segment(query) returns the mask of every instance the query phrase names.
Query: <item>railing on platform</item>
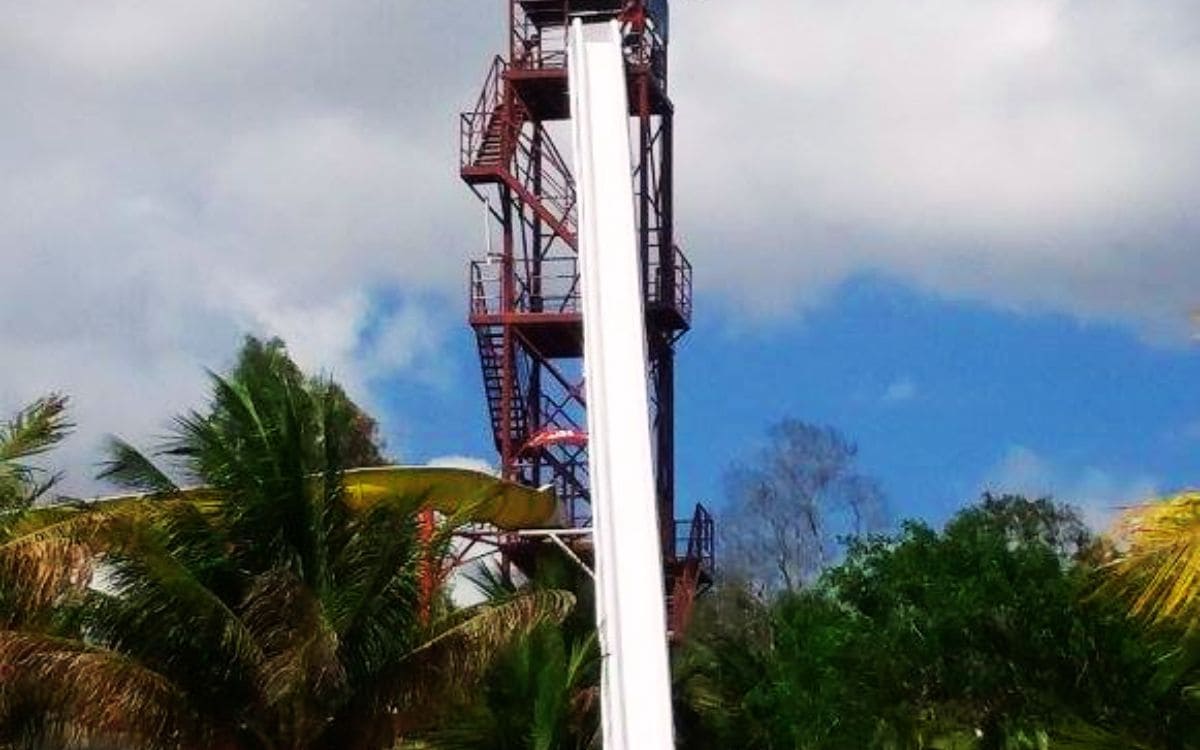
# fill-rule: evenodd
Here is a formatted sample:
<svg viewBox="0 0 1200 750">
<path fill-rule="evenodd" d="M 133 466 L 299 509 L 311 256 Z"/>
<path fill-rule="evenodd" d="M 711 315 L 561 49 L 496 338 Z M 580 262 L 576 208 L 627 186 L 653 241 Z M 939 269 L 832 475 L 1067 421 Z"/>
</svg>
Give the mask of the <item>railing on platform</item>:
<svg viewBox="0 0 1200 750">
<path fill-rule="evenodd" d="M 522 272 L 516 274 L 513 313 L 545 313 L 576 314 L 581 312 L 578 257 L 572 254 L 543 258 L 539 264 L 522 261 Z M 675 246 L 672 262 L 668 269 L 658 260 L 651 263 L 645 282 L 645 299 L 648 310 L 673 309 L 685 323 L 690 323 L 693 307 L 692 266 L 680 249 Z M 470 291 L 469 312 L 473 315 L 499 314 L 502 310 L 503 264 L 498 258 L 485 261 L 473 261 L 470 265 Z"/>
<path fill-rule="evenodd" d="M 673 258 L 668 270 L 659 258 L 651 261 L 645 281 L 645 297 L 647 306 L 651 308 L 660 307 L 673 308 L 685 324 L 690 325 L 693 308 L 693 274 L 692 265 L 679 247 L 675 246 L 673 250 Z"/>
<path fill-rule="evenodd" d="M 576 230 L 575 212 L 577 196 L 573 175 L 565 159 L 544 127 L 536 123 L 530 128 L 523 128 L 517 132 L 514 144 L 518 157 L 515 161 L 514 175 L 561 224 L 563 230 L 573 235 Z"/>
<path fill-rule="evenodd" d="M 580 300 L 578 258 L 572 254 L 541 259 L 540 269 L 516 274 L 515 281 L 513 313 L 580 313 Z M 503 265 L 497 258 L 489 261 L 473 261 L 470 265 L 470 314 L 475 315 L 498 314 L 503 311 L 502 301 L 503 285 Z"/>
<path fill-rule="evenodd" d="M 565 69 L 567 65 L 567 34 L 566 11 L 565 6 L 562 12 L 563 23 L 538 26 L 525 12 L 518 12 L 515 17 L 513 27 L 514 66 L 523 69 L 541 70 L 558 68 Z"/>
<path fill-rule="evenodd" d="M 583 13 L 569 0 L 530 3 L 514 0 L 512 31 L 513 67 L 522 70 L 542 70 L 565 69 L 567 65 L 567 42 L 570 19 L 576 15 L 626 18 L 622 28 L 625 57 L 629 64 L 638 68 L 649 68 L 655 78 L 662 82 L 666 82 L 667 70 L 666 38 L 652 12 L 648 13 L 639 33 L 622 13 L 623 2 L 615 1 L 606 9 L 602 3 L 590 3 L 591 9 Z"/>
<path fill-rule="evenodd" d="M 701 570 L 711 574 L 715 565 L 715 523 L 712 515 L 702 504 L 696 504 L 692 519 L 675 521 L 674 553 L 676 558 L 698 562 Z"/>
</svg>

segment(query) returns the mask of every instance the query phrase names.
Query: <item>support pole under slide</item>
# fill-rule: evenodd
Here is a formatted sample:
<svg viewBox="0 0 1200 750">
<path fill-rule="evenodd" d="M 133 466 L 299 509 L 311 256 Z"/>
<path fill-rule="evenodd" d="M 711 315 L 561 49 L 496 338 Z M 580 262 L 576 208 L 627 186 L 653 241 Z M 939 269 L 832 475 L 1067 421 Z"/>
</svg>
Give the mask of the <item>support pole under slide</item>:
<svg viewBox="0 0 1200 750">
<path fill-rule="evenodd" d="M 588 405 L 589 465 L 594 534 L 597 616 L 603 659 L 601 695 L 604 750 L 668 750 L 673 744 L 664 590 L 651 439 L 643 289 L 636 237 L 625 66 L 618 22 L 584 23 L 578 18 L 572 24 L 568 49 L 572 128 L 579 207 L 579 246 L 584 335 L 584 370 Z"/>
</svg>

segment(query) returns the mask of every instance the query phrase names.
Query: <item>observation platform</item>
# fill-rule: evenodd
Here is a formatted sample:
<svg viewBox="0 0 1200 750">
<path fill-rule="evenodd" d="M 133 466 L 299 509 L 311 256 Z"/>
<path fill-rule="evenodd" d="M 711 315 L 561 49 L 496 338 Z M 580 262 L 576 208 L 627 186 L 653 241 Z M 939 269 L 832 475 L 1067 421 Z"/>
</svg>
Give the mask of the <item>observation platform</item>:
<svg viewBox="0 0 1200 750">
<path fill-rule="evenodd" d="M 473 260 L 470 266 L 470 324 L 477 329 L 505 325 L 515 326 L 524 339 L 542 355 L 552 359 L 582 356 L 583 329 L 579 279 L 578 258 L 572 254 L 541 260 L 540 270 L 517 274 L 513 304 L 506 311 L 503 302 L 501 264 Z M 693 305 L 692 266 L 680 248 L 675 247 L 669 272 L 659 263 L 652 263 L 646 276 L 644 304 L 648 327 L 681 335 L 690 329 Z"/>
<path fill-rule="evenodd" d="M 623 0 L 513 0 L 512 55 L 511 64 L 505 74 L 528 109 L 531 119 L 542 122 L 564 120 L 570 117 L 567 83 L 567 31 L 572 18 L 581 16 L 600 19 L 618 17 L 626 4 Z M 642 33 L 629 33 L 624 42 L 631 97 L 630 116 L 637 116 L 642 110 L 637 93 L 637 80 L 650 73 L 648 112 L 656 116 L 670 114 L 673 109 L 666 90 L 666 42 L 650 25 Z"/>
</svg>

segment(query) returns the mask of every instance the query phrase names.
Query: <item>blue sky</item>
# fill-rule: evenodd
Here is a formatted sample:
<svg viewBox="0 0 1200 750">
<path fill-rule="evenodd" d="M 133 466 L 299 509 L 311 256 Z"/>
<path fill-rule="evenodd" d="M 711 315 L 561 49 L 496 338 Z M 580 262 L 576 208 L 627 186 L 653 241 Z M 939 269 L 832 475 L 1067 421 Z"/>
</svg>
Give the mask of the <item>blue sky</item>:
<svg viewBox="0 0 1200 750">
<path fill-rule="evenodd" d="M 1146 493 L 1200 485 L 1200 349 L 1148 344 L 1128 329 L 1110 324 L 1087 324 L 1063 315 L 1014 313 L 967 302 L 945 300 L 873 275 L 848 280 L 822 305 L 803 314 L 750 324 L 701 299 L 696 325 L 680 346 L 678 362 L 679 506 L 699 500 L 718 507 L 724 502 L 722 473 L 732 461 L 752 458 L 771 422 L 787 416 L 836 427 L 860 445 L 860 469 L 882 481 L 893 518 L 920 517 L 939 522 L 985 489 L 1051 494 L 1080 505 L 1099 523 L 1118 505 L 1143 499 Z M 416 461 L 451 454 L 490 456 L 472 337 L 465 323 L 445 341 L 445 381 L 404 382 L 385 397 L 383 414 L 401 453 Z"/>
<path fill-rule="evenodd" d="M 987 485 L 1055 494 L 1086 504 L 1093 520 L 1132 496 L 1198 482 L 1197 350 L 1187 339 L 1187 313 L 1200 303 L 1200 40 L 1200 6 L 1192 0 L 741 0 L 736 4 L 680 0 L 672 5 L 672 94 L 676 108 L 676 230 L 696 269 L 697 320 L 679 353 L 680 500 L 720 500 L 722 468 L 750 452 L 770 421 L 784 415 L 835 425 L 861 445 L 863 470 L 881 479 L 896 514 L 941 518 Z M 1 413 L 55 388 L 71 394 L 79 430 L 57 455 L 70 491 L 88 492 L 105 433 L 151 444 L 175 414 L 204 398 L 204 368 L 226 365 L 244 333 L 283 337 L 304 369 L 333 372 L 359 401 L 380 415 L 395 450 L 405 459 L 491 458 L 472 339 L 463 319 L 466 264 L 484 250 L 482 208 L 458 178 L 458 112 L 476 100 L 491 56 L 503 47 L 504 0 L 290 2 L 279 0 L 113 0 L 12 0 L 0 36 L 0 88 L 9 107 L 0 123 L 0 259 Z"/>
<path fill-rule="evenodd" d="M 720 497 L 719 468 L 759 439 L 765 425 L 783 415 L 836 426 L 860 445 L 862 470 L 882 480 L 894 517 L 919 516 L 938 521 L 986 488 L 1048 494 L 1103 510 L 1148 489 L 1168 489 L 1196 483 L 1200 464 L 1200 350 L 1148 346 L 1129 331 L 1108 324 L 1087 325 L 1060 315 L 1014 314 L 970 303 L 947 301 L 877 277 L 858 277 L 844 284 L 828 303 L 804 316 L 753 329 L 724 325 L 716 315 L 700 316 L 698 333 L 682 348 L 680 377 L 682 446 L 680 467 L 688 495 Z"/>
</svg>

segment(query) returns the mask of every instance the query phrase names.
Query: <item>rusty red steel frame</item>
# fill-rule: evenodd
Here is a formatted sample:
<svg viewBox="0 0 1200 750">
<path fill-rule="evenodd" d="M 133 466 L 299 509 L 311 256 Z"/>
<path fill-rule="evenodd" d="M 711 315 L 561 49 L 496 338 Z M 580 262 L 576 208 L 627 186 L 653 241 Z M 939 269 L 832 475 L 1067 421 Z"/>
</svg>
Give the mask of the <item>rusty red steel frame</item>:
<svg viewBox="0 0 1200 750">
<path fill-rule="evenodd" d="M 576 194 L 571 169 L 552 137 L 553 123 L 570 118 L 566 42 L 570 19 L 579 15 L 619 18 L 624 40 L 632 125 L 635 130 L 634 186 L 645 303 L 658 510 L 671 631 L 683 632 L 697 592 L 710 585 L 714 558 L 713 519 L 699 504 L 689 518 L 675 521 L 674 359 L 676 342 L 690 329 L 692 316 L 692 266 L 674 240 L 673 171 L 673 106 L 668 94 L 666 18 L 663 0 L 508 0 L 509 54 L 494 58 L 474 108 L 460 116 L 460 175 L 484 203 L 499 239 L 499 250 L 469 265 L 469 318 L 476 337 L 491 428 L 504 477 L 534 486 L 552 484 L 562 505 L 563 526 L 585 529 L 590 523 L 587 447 L 577 441 L 541 441 L 534 438 L 549 431 L 585 432 L 587 406 L 582 381 L 582 328 L 576 236 Z M 512 558 L 522 558 L 520 546 L 538 542 L 515 537 L 499 545 Z"/>
</svg>

